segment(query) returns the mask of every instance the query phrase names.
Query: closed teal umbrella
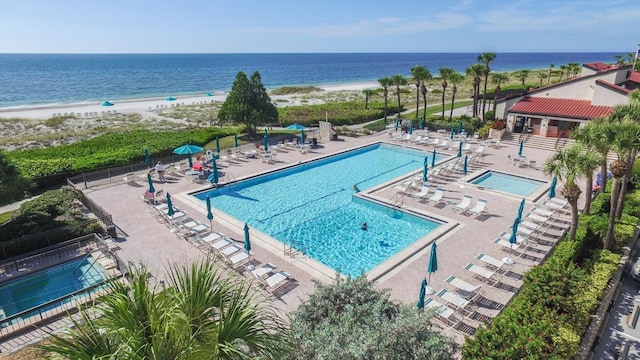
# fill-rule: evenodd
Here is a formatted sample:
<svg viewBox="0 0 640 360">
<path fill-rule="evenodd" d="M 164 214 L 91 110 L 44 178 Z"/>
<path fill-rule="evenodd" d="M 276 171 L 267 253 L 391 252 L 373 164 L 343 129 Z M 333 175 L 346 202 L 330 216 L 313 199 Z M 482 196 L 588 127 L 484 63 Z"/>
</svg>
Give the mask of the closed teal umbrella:
<svg viewBox="0 0 640 360">
<path fill-rule="evenodd" d="M 421 285 L 420 291 L 417 304 L 416 304 L 418 309 L 420 309 L 424 308 L 425 298 L 426 294 L 427 282 L 426 278 L 423 278 Z"/>
<path fill-rule="evenodd" d="M 215 140 L 216 146 L 216 151 L 219 155 L 220 152 L 220 148 L 219 139 L 217 136 Z"/>
<path fill-rule="evenodd" d="M 244 248 L 247 252 L 247 254 L 250 254 L 251 248 L 250 236 L 249 232 L 249 228 L 247 223 L 245 223 L 244 228 Z"/>
<path fill-rule="evenodd" d="M 554 176 L 552 180 L 548 195 L 549 198 L 553 198 L 556 196 L 555 191 L 555 190 L 557 183 L 557 177 Z"/>
<path fill-rule="evenodd" d="M 509 238 L 510 247 L 509 249 L 509 253 L 508 257 L 504 258 L 503 261 L 504 262 L 508 264 L 514 264 L 515 262 L 511 256 L 511 253 L 513 245 L 517 243 L 517 237 L 518 225 L 520 221 L 520 218 L 516 217 L 512 226 L 512 232 Z"/>
<path fill-rule="evenodd" d="M 458 130 L 458 134 L 461 134 L 463 131 L 463 124 L 461 120 L 459 123 Z"/>
<path fill-rule="evenodd" d="M 399 120 L 396 120 L 395 123 L 395 131 L 399 130 L 398 129 L 399 124 Z"/>
<path fill-rule="evenodd" d="M 409 134 L 412 135 L 413 129 L 413 122 L 411 121 L 409 125 Z"/>
<path fill-rule="evenodd" d="M 421 130 L 424 129 L 424 118 L 420 118 L 419 125 L 419 127 Z"/>
<path fill-rule="evenodd" d="M 264 149 L 266 153 L 268 151 L 268 147 L 269 139 L 268 131 L 265 127 L 264 132 Z"/>
<path fill-rule="evenodd" d="M 463 175 L 466 175 L 468 171 L 468 157 L 469 156 L 465 155 L 463 166 Z"/>
<path fill-rule="evenodd" d="M 432 244 L 427 271 L 429 278 L 428 284 L 429 282 L 430 284 L 430 278 L 431 274 L 436 272 L 438 268 L 437 255 L 437 243 L 434 241 Z M 427 288 L 427 293 L 432 295 L 435 291 L 430 287 Z"/>
<path fill-rule="evenodd" d="M 151 167 L 151 162 L 149 152 L 149 150 L 145 148 L 144 151 L 145 163 L 147 167 L 147 168 Z"/>
<path fill-rule="evenodd" d="M 521 157 L 523 152 L 524 140 L 521 140 L 520 142 L 518 155 Z"/>
<path fill-rule="evenodd" d="M 147 173 L 147 177 L 149 185 L 149 192 L 153 194 L 155 194 L 155 190 L 156 191 L 153 185 L 153 181 L 151 177 L 151 173 Z"/>
<path fill-rule="evenodd" d="M 427 182 L 428 180 L 428 166 L 426 159 L 427 160 L 425 157 L 425 162 L 424 162 L 422 178 L 423 182 Z"/>
<path fill-rule="evenodd" d="M 213 168 L 211 173 L 206 180 L 213 184 L 217 184 L 219 181 L 219 176 L 217 167 L 216 158 L 212 159 L 212 166 Z"/>
<path fill-rule="evenodd" d="M 212 221 L 214 217 L 212 213 L 211 206 L 210 198 L 208 195 L 206 198 L 207 217 L 210 221 L 211 227 L 212 225 Z"/>
<path fill-rule="evenodd" d="M 450 139 L 453 139 L 455 134 L 454 125 L 451 125 L 450 135 Z"/>
<path fill-rule="evenodd" d="M 436 157 L 437 153 L 435 149 L 434 148 L 433 152 L 431 164 L 432 169 L 433 168 L 435 167 Z"/>
<path fill-rule="evenodd" d="M 459 147 L 457 157 L 460 158 L 462 157 L 462 141 L 459 142 Z"/>
<path fill-rule="evenodd" d="M 238 142 L 238 138 L 237 134 L 234 134 L 234 147 L 237 149 L 239 146 Z"/>
<path fill-rule="evenodd" d="M 167 215 L 171 217 L 172 216 L 175 214 L 174 208 L 173 208 L 170 194 L 168 191 L 166 197 L 167 203 L 167 207 L 168 207 L 167 211 Z"/>
<path fill-rule="evenodd" d="M 524 197 L 521 202 L 519 207 L 517 217 L 519 221 L 522 217 L 523 212 L 526 200 Z"/>
<path fill-rule="evenodd" d="M 304 129 L 302 129 L 301 132 L 301 143 L 304 144 L 305 142 L 305 138 Z"/>
</svg>

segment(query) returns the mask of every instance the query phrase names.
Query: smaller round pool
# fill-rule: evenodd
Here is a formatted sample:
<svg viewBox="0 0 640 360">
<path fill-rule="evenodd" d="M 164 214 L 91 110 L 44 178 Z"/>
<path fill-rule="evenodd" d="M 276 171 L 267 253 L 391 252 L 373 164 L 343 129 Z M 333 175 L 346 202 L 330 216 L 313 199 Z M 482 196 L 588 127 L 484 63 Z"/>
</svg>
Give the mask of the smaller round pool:
<svg viewBox="0 0 640 360">
<path fill-rule="evenodd" d="M 503 192 L 525 197 L 530 195 L 542 186 L 546 184 L 546 181 L 537 180 L 495 171 L 490 171 L 486 173 L 468 181 L 469 183 L 491 189 Z"/>
</svg>

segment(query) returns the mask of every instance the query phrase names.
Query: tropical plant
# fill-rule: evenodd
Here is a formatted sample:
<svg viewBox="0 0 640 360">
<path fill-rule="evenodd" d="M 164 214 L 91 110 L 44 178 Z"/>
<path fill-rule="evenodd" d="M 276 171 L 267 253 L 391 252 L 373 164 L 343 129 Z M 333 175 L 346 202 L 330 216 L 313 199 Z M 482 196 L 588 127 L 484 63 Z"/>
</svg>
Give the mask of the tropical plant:
<svg viewBox="0 0 640 360">
<path fill-rule="evenodd" d="M 279 358 L 283 351 L 282 337 L 284 326 L 272 308 L 258 296 L 242 281 L 224 277 L 219 269 L 210 262 L 198 262 L 188 266 L 171 265 L 169 269 L 168 287 L 164 289 L 149 285 L 146 268 L 130 269 L 130 281 L 113 280 L 108 285 L 108 292 L 93 309 L 82 313 L 83 321 L 62 334 L 53 334 L 51 343 L 40 347 L 62 359 L 219 359 Z"/>
<path fill-rule="evenodd" d="M 449 81 L 451 82 L 452 86 L 451 91 L 452 95 L 451 102 L 451 106 L 449 118 L 449 121 L 452 121 L 453 117 L 453 112 L 457 90 L 457 84 L 461 82 L 463 80 L 463 76 L 457 72 L 453 71 L 449 76 Z"/>
<path fill-rule="evenodd" d="M 600 165 L 602 188 L 606 188 L 606 176 L 601 174 L 607 174 L 607 164 L 606 155 L 610 149 L 610 142 L 614 134 L 610 130 L 605 128 L 605 122 L 601 119 L 594 119 L 585 126 L 575 129 L 572 133 L 572 137 L 585 148 L 587 154 L 592 154 L 592 157 L 599 162 L 589 173 L 585 167 L 586 182 L 585 203 L 583 210 L 584 215 L 589 215 L 591 210 L 592 195 L 589 189 L 593 189 L 593 171 Z M 585 162 L 584 166 L 587 167 Z"/>
<path fill-rule="evenodd" d="M 543 86 L 543 82 L 547 77 L 547 75 L 545 73 L 539 72 L 537 75 L 539 79 L 539 83 L 538 87 L 542 87 Z"/>
<path fill-rule="evenodd" d="M 552 73 L 555 66 L 552 62 L 549 67 L 548 75 L 547 80 L 547 85 L 551 84 L 550 83 Z"/>
<path fill-rule="evenodd" d="M 245 124 L 249 138 L 254 138 L 257 134 L 257 126 L 262 123 L 274 123 L 278 122 L 278 112 L 275 106 L 272 102 L 261 81 L 261 77 L 258 72 L 254 72 L 249 80 L 245 73 L 241 71 L 237 73 L 228 97 L 222 105 L 218 114 L 219 118 L 223 121 L 231 121 L 237 124 Z"/>
<path fill-rule="evenodd" d="M 629 104 L 614 106 L 614 111 L 610 114 L 610 118 L 615 121 L 622 121 L 623 131 L 630 132 L 624 136 L 628 136 L 631 140 L 630 148 L 626 160 L 628 164 L 632 164 L 638 153 L 638 149 L 640 148 L 640 103 L 632 99 Z M 616 211 L 616 218 L 620 219 L 621 217 L 627 190 L 627 186 L 622 186 L 617 202 L 618 204 Z M 623 179 L 623 184 L 627 184 L 627 179 L 631 178 L 632 168 L 630 165 L 624 181 Z"/>
<path fill-rule="evenodd" d="M 494 73 L 496 74 L 492 74 L 492 83 L 496 85 L 496 87 L 494 93 L 493 110 L 494 116 L 495 116 L 497 108 L 497 100 L 501 91 L 501 84 L 509 79 L 508 75 L 505 73 Z"/>
<path fill-rule="evenodd" d="M 388 98 L 388 94 L 389 94 L 388 90 L 389 88 L 392 84 L 391 79 L 387 77 L 383 77 L 383 78 L 378 79 L 379 84 L 381 85 L 384 98 L 384 121 L 386 126 L 387 120 Z"/>
<path fill-rule="evenodd" d="M 569 72 L 573 78 L 577 77 L 580 72 L 581 69 L 581 65 L 577 62 L 572 62 L 568 64 Z"/>
<path fill-rule="evenodd" d="M 439 76 L 442 82 L 441 84 L 442 88 L 441 100 L 442 106 L 442 113 L 441 117 L 443 121 L 444 119 L 445 99 L 446 93 L 446 89 L 448 85 L 447 79 L 448 80 L 450 75 L 456 72 L 455 71 L 454 69 L 450 67 L 444 67 L 439 69 Z"/>
<path fill-rule="evenodd" d="M 373 89 L 366 89 L 362 90 L 362 92 L 365 96 L 365 109 L 368 110 L 369 108 L 369 99 L 376 94 L 377 94 L 377 91 Z"/>
<path fill-rule="evenodd" d="M 562 81 L 563 76 L 568 70 L 568 66 L 566 65 L 561 65 L 560 67 L 559 78 L 558 82 Z"/>
<path fill-rule="evenodd" d="M 585 175 L 584 168 L 579 165 L 587 161 L 583 160 L 585 147 L 577 143 L 567 148 L 559 149 L 549 158 L 544 162 L 543 172 L 549 176 L 555 176 L 559 180 L 565 182 L 561 192 L 568 202 L 571 210 L 571 222 L 568 239 L 572 241 L 575 239 L 576 231 L 578 224 L 578 207 L 577 202 L 582 191 L 577 184 L 577 180 L 581 177 Z"/>
<path fill-rule="evenodd" d="M 486 94 L 489 75 L 491 71 L 490 66 L 496 58 L 496 53 L 490 52 L 485 52 L 477 57 L 477 61 L 485 66 L 483 73 L 484 77 L 483 99 L 482 106 L 482 120 L 485 121 Z"/>
<path fill-rule="evenodd" d="M 423 98 L 423 116 L 426 121 L 427 113 L 427 105 L 428 107 L 427 101 L 428 87 L 427 83 L 432 79 L 432 75 L 428 70 L 426 75 L 427 75 L 420 85 L 420 91 Z"/>
<path fill-rule="evenodd" d="M 398 106 L 397 111 L 397 117 L 399 118 L 402 111 L 401 99 L 400 98 L 401 92 L 402 92 L 400 87 L 408 84 L 408 80 L 403 76 L 399 74 L 398 74 L 391 76 L 391 82 L 396 88 L 395 93 L 397 96 L 397 102 Z"/>
<path fill-rule="evenodd" d="M 28 180 L 23 177 L 15 164 L 8 159 L 3 151 L 0 151 L 0 205 L 3 205 L 24 198 L 25 193 L 29 190 L 31 186 Z"/>
<path fill-rule="evenodd" d="M 522 70 L 516 73 L 518 78 L 521 82 L 523 91 L 526 91 L 526 80 L 529 75 L 530 71 L 528 70 Z"/>
<path fill-rule="evenodd" d="M 338 276 L 333 284 L 326 285 L 316 282 L 314 293 L 291 315 L 291 329 L 289 333 L 289 355 L 283 359 L 408 359 L 449 359 L 457 350 L 457 346 L 452 339 L 445 336 L 432 321 L 434 313 L 430 311 L 419 311 L 413 306 L 407 306 L 391 301 L 388 290 L 379 290 L 362 274 L 359 278 L 342 280 Z"/>
<path fill-rule="evenodd" d="M 419 106 L 421 91 L 421 87 L 423 87 L 425 82 L 431 78 L 431 74 L 424 66 L 420 65 L 416 65 L 411 68 L 412 80 L 416 87 L 416 120 L 419 116 Z"/>
<path fill-rule="evenodd" d="M 485 68 L 483 64 L 478 63 L 472 65 L 466 69 L 466 75 L 473 78 L 472 84 L 473 88 L 473 102 L 474 100 L 473 107 L 472 116 L 476 117 L 478 112 L 479 92 L 481 81 L 481 76 L 483 76 Z"/>
</svg>

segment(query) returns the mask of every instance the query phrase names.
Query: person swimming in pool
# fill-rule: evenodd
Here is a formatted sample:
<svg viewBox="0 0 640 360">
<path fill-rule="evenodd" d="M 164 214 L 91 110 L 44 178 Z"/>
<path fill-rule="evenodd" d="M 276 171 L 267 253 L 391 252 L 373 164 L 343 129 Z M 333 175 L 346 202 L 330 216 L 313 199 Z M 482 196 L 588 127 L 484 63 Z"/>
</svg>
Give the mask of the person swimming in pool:
<svg viewBox="0 0 640 360">
<path fill-rule="evenodd" d="M 365 222 L 361 225 L 361 229 L 363 230 L 367 230 L 367 223 Z"/>
<path fill-rule="evenodd" d="M 355 185 L 354 184 L 353 189 L 355 192 L 360 192 L 360 190 L 357 185 Z"/>
</svg>

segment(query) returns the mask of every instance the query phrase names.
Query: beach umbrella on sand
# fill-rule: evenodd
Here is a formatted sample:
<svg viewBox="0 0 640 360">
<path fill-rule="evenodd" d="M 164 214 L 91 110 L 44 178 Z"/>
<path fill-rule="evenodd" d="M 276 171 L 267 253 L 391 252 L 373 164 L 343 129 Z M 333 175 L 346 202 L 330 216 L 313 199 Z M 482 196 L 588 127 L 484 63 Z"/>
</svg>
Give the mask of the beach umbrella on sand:
<svg viewBox="0 0 640 360">
<path fill-rule="evenodd" d="M 266 152 L 268 151 L 268 147 L 269 139 L 268 131 L 265 127 L 264 132 L 264 151 Z"/>
<path fill-rule="evenodd" d="M 526 200 L 527 199 L 523 198 L 520 204 L 518 211 L 517 218 L 520 220 L 522 216 Z"/>
<path fill-rule="evenodd" d="M 213 184 L 217 185 L 217 184 L 219 181 L 219 176 L 217 167 L 216 158 L 212 159 L 212 171 L 210 175 L 208 176 L 207 181 L 208 181 Z"/>
<path fill-rule="evenodd" d="M 305 138 L 304 129 L 302 129 L 301 132 L 301 143 L 304 144 L 305 142 Z"/>
<path fill-rule="evenodd" d="M 171 198 L 171 197 L 168 191 L 166 197 L 167 205 L 168 209 L 167 210 L 167 215 L 171 217 L 172 216 L 176 213 L 175 212 L 172 205 Z"/>
<path fill-rule="evenodd" d="M 437 253 L 436 251 L 437 247 L 437 243 L 434 241 L 432 244 L 427 271 L 429 278 L 428 283 L 430 283 L 430 280 L 431 274 L 436 272 L 438 268 L 437 257 Z M 434 289 L 429 286 L 428 286 L 426 290 L 426 294 L 431 294 L 435 293 Z"/>
<path fill-rule="evenodd" d="M 420 309 L 424 308 L 425 297 L 426 295 L 427 282 L 426 278 L 423 278 L 421 285 L 420 291 L 417 304 L 416 304 L 418 309 Z"/>
<path fill-rule="evenodd" d="M 220 152 L 220 148 L 219 139 L 217 136 L 215 140 L 216 146 L 216 151 L 219 155 Z"/>
<path fill-rule="evenodd" d="M 211 206 L 210 197 L 208 196 L 207 195 L 206 200 L 207 216 L 207 217 L 210 221 L 211 227 L 212 225 L 212 221 L 214 217 L 211 210 Z"/>
<path fill-rule="evenodd" d="M 511 253 L 513 245 L 513 244 L 517 243 L 517 235 L 518 225 L 520 221 L 520 218 L 516 217 L 512 226 L 512 232 L 509 239 L 510 246 L 509 250 L 509 254 L 507 258 L 503 258 L 503 263 L 504 262 L 508 264 L 513 264 L 516 262 L 511 257 Z"/>
<path fill-rule="evenodd" d="M 423 182 L 427 182 L 428 180 L 428 166 L 427 159 L 425 156 L 425 160 L 423 168 L 422 180 Z"/>
<path fill-rule="evenodd" d="M 460 158 L 462 157 L 462 141 L 459 142 L 459 147 L 457 157 Z"/>
<path fill-rule="evenodd" d="M 153 185 L 153 181 L 151 177 L 151 173 L 147 173 L 147 177 L 149 186 L 149 191 L 151 194 L 155 194 L 155 190 L 156 191 Z"/>
<path fill-rule="evenodd" d="M 247 223 L 245 223 L 244 228 L 244 248 L 247 252 L 247 254 L 250 254 L 251 248 L 250 236 L 249 232 L 249 228 Z"/>
<path fill-rule="evenodd" d="M 165 100 L 168 101 L 173 101 L 178 100 L 174 97 L 166 97 Z"/>
<path fill-rule="evenodd" d="M 108 101 L 104 101 L 99 105 L 104 106 L 112 106 L 115 104 L 113 103 Z"/>
<path fill-rule="evenodd" d="M 147 167 L 147 168 L 151 167 L 151 162 L 149 154 L 149 150 L 145 148 L 144 151 L 145 163 Z"/>
<path fill-rule="evenodd" d="M 287 130 L 302 130 L 306 129 L 306 127 L 302 125 L 295 123 L 291 125 L 290 125 L 284 128 Z"/>
<path fill-rule="evenodd" d="M 557 183 L 557 177 L 554 176 L 551 183 L 548 195 L 549 198 L 554 198 L 555 196 L 555 190 Z"/>
<path fill-rule="evenodd" d="M 518 155 L 521 157 L 523 152 L 524 140 L 521 140 L 520 142 Z"/>
<path fill-rule="evenodd" d="M 420 118 L 419 125 L 419 127 L 421 130 L 424 129 L 424 118 Z"/>
<path fill-rule="evenodd" d="M 234 147 L 237 149 L 239 146 L 238 142 L 238 138 L 237 134 L 234 134 Z"/>
<path fill-rule="evenodd" d="M 205 93 L 204 96 L 210 97 L 214 95 L 213 94 L 208 92 L 209 93 Z"/>
<path fill-rule="evenodd" d="M 436 153 L 437 155 L 435 148 L 433 151 L 432 161 L 431 162 L 431 166 L 432 168 L 435 167 L 436 157 Z"/>
</svg>

